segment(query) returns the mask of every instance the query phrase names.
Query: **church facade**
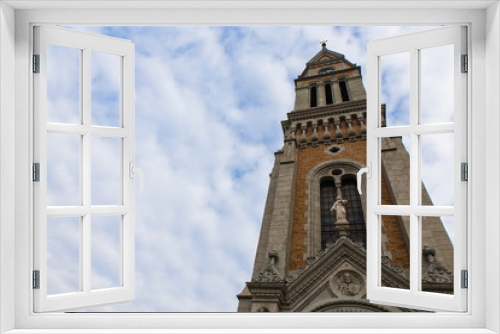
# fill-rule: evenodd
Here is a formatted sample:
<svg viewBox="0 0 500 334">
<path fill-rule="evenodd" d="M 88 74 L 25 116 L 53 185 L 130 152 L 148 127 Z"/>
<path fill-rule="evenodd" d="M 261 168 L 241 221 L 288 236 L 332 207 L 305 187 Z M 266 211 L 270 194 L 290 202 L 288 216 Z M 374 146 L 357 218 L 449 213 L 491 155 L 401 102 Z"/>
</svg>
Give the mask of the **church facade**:
<svg viewBox="0 0 500 334">
<path fill-rule="evenodd" d="M 372 304 L 366 298 L 366 200 L 357 190 L 356 173 L 366 165 L 366 94 L 362 81 L 361 68 L 338 53 L 327 49 L 325 42 L 322 48 L 307 64 L 303 72 L 295 81 L 295 109 L 287 114 L 287 120 L 281 122 L 285 145 L 275 153 L 275 163 L 272 171 L 252 276 L 238 296 L 238 312 L 407 312 L 411 310 L 396 307 Z M 422 232 L 422 287 L 424 291 L 453 293 L 453 246 L 439 217 L 427 217 Z M 381 260 L 383 264 L 380 282 L 382 286 L 409 289 L 409 218 L 402 216 L 382 216 Z M 381 205 L 409 204 L 409 155 L 400 137 L 382 139 L 382 178 Z M 432 201 L 422 183 L 423 201 L 432 206 Z M 385 123 L 385 106 L 382 106 L 382 119 Z M 363 180 L 362 189 L 367 188 Z"/>
</svg>

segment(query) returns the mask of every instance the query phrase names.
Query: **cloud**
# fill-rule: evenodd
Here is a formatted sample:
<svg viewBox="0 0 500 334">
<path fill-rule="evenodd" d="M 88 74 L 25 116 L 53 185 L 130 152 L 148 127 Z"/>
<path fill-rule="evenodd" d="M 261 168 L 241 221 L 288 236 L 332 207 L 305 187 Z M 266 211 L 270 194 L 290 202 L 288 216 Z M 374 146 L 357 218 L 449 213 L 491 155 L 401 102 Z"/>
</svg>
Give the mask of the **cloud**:
<svg viewBox="0 0 500 334">
<path fill-rule="evenodd" d="M 428 28 L 426 27 L 313 27 L 72 27 L 81 30 L 129 39 L 136 44 L 136 165 L 146 172 L 145 193 L 136 197 L 136 299 L 130 304 L 95 309 L 92 311 L 159 312 L 235 312 L 237 307 L 236 295 L 250 278 L 273 161 L 273 153 L 283 145 L 280 122 L 294 108 L 294 80 L 302 71 L 306 62 L 320 50 L 319 41 L 327 38 L 329 48 L 345 55 L 347 59 L 361 66 L 364 74 L 366 61 L 366 43 L 370 40 Z M 107 78 L 115 76 L 114 68 L 103 61 L 93 74 L 93 84 L 100 98 L 92 101 L 96 108 L 94 117 L 104 124 L 116 117 L 106 109 L 107 104 L 114 101 L 113 92 L 106 91 Z M 93 157 L 92 167 L 96 180 L 106 180 L 113 165 L 107 163 L 106 157 L 116 154 L 115 146 L 102 144 Z M 398 110 L 387 110 L 395 115 L 405 103 L 404 93 L 399 84 L 403 77 L 392 75 L 385 99 Z M 107 277 L 105 270 L 99 270 L 98 281 L 102 284 L 113 282 L 113 273 Z M 101 242 L 96 252 L 105 252 L 105 242 Z M 107 197 L 110 190 L 104 188 L 98 196 Z M 436 146 L 435 157 L 446 148 Z M 391 63 L 392 69 L 398 70 L 400 63 Z M 113 232 L 104 230 L 102 239 Z M 97 267 L 102 268 L 110 263 L 102 262 Z M 116 253 L 111 253 L 108 258 L 116 258 Z"/>
</svg>

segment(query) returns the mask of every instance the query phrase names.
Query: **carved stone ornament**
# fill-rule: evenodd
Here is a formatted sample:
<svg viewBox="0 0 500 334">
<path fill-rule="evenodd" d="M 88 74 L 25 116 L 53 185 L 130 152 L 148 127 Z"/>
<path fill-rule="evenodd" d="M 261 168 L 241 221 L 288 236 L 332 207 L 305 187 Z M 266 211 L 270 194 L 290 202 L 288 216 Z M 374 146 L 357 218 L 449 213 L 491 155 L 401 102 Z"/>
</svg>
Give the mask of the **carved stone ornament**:
<svg viewBox="0 0 500 334">
<path fill-rule="evenodd" d="M 426 244 L 423 248 L 423 254 L 427 259 L 429 263 L 433 263 L 435 260 L 436 251 L 435 249 L 430 247 L 427 245 Z"/>
<path fill-rule="evenodd" d="M 282 281 L 281 277 L 276 269 L 274 265 L 278 259 L 278 255 L 277 251 L 273 249 L 273 250 L 269 251 L 268 256 L 269 258 L 269 262 L 264 269 L 260 273 L 256 279 L 255 281 L 260 282 L 280 282 Z"/>
<path fill-rule="evenodd" d="M 340 295 L 349 296 L 355 296 L 359 294 L 362 289 L 364 282 L 360 275 L 352 271 L 341 271 L 335 276 L 334 281 L 334 287 Z"/>
<path fill-rule="evenodd" d="M 334 248 L 338 243 L 342 241 L 350 243 L 362 251 L 366 252 L 362 242 L 354 242 L 350 239 L 344 236 L 339 238 L 334 242 L 328 241 L 326 244 L 326 248 L 318 250 L 315 257 L 309 257 L 306 261 L 307 264 L 305 268 L 300 267 L 296 270 L 295 275 L 291 275 L 287 276 L 286 281 L 286 285 L 288 286 L 299 277 L 315 264 L 318 260 L 324 256 Z"/>
<path fill-rule="evenodd" d="M 453 275 L 451 271 L 442 264 L 436 261 L 430 265 L 422 280 L 425 282 L 449 283 L 453 282 Z"/>
<path fill-rule="evenodd" d="M 282 281 L 282 280 L 278 272 L 274 266 L 270 263 L 268 264 L 267 264 L 263 271 L 259 274 L 255 281 L 260 282 L 278 282 Z"/>
</svg>

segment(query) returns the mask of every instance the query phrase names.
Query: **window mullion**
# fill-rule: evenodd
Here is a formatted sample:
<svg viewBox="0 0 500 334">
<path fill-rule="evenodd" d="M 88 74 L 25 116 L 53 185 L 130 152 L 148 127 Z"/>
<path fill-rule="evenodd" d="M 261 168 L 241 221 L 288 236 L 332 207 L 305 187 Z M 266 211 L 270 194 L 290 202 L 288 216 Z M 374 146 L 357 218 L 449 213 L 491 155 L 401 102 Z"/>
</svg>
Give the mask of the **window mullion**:
<svg viewBox="0 0 500 334">
<path fill-rule="evenodd" d="M 82 257 L 81 266 L 81 278 L 84 292 L 90 293 L 91 287 L 91 217 L 90 213 L 91 201 L 91 133 L 89 131 L 82 136 L 82 157 L 81 161 L 82 179 L 82 205 L 89 211 L 82 217 L 81 230 L 81 241 L 80 245 L 81 249 L 80 256 Z M 91 125 L 91 50 L 87 48 L 83 50 L 82 79 L 82 120 L 83 126 L 90 129 Z"/>
<path fill-rule="evenodd" d="M 418 290 L 418 284 L 420 271 L 419 236 L 419 217 L 415 215 L 414 210 L 419 205 L 420 183 L 420 173 L 419 136 L 414 132 L 419 122 L 419 54 L 416 48 L 410 49 L 410 239 L 410 291 L 415 294 Z"/>
</svg>

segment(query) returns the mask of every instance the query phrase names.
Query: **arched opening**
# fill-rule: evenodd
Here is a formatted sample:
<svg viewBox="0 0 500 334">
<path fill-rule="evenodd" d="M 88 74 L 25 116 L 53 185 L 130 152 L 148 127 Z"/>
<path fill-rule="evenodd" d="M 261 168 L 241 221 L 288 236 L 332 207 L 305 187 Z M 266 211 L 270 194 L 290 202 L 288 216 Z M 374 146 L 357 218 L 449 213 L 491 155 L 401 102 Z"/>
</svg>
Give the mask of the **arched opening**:
<svg viewBox="0 0 500 334">
<path fill-rule="evenodd" d="M 329 180 L 327 181 L 323 181 L 320 186 L 320 199 L 321 221 L 321 246 L 324 250 L 328 241 L 334 242 L 337 238 L 337 234 L 334 229 L 334 224 L 336 217 L 335 213 L 330 210 L 337 196 L 337 189 L 333 180 Z"/>
<path fill-rule="evenodd" d="M 344 102 L 350 101 L 348 92 L 347 88 L 346 83 L 345 81 L 339 81 L 339 85 L 341 93 L 343 103 Z"/>
<path fill-rule="evenodd" d="M 333 100 L 332 89 L 330 84 L 325 84 L 325 90 L 326 104 L 333 104 Z"/>
<path fill-rule="evenodd" d="M 316 107 L 317 105 L 317 90 L 315 86 L 310 88 L 310 107 Z"/>
</svg>

